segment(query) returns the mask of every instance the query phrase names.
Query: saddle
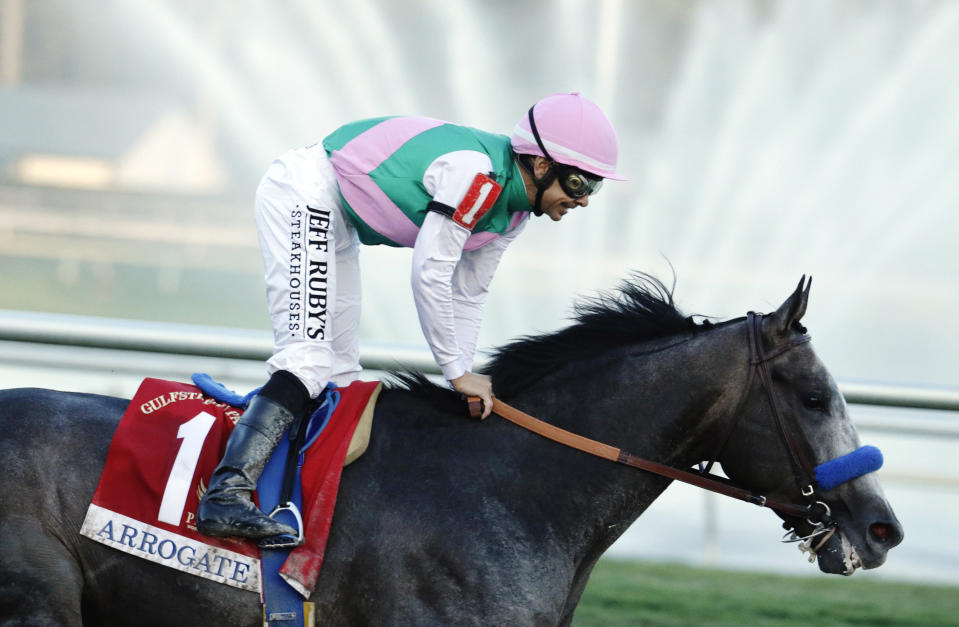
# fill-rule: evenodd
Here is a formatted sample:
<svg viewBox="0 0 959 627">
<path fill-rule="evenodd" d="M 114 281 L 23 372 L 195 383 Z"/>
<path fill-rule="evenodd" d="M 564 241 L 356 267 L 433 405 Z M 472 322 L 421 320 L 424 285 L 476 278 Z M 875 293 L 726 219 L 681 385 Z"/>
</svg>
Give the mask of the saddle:
<svg viewBox="0 0 959 627">
<path fill-rule="evenodd" d="M 242 396 L 229 389 L 206 373 L 195 373 L 190 377 L 194 384 L 206 395 L 218 401 L 237 408 L 246 408 L 253 396 L 257 394 L 261 388 L 257 388 Z M 375 405 L 381 384 L 372 394 L 358 421 L 352 436 L 343 465 L 347 466 L 361 456 L 367 449 L 369 442 Z M 321 423 L 314 425 L 308 424 L 306 431 L 307 446 L 315 439 L 326 426 L 332 413 L 323 413 L 324 403 L 319 403 L 309 420 Z M 337 395 L 331 404 L 334 410 L 340 393 L 335 385 L 330 384 L 319 396 L 329 403 L 330 395 Z"/>
</svg>

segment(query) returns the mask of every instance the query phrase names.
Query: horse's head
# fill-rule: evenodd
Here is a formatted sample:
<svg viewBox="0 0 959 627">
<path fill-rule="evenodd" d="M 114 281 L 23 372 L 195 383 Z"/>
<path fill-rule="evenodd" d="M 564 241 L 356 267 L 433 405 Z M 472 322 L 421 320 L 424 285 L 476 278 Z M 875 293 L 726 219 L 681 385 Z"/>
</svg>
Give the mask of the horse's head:
<svg viewBox="0 0 959 627">
<path fill-rule="evenodd" d="M 778 501 L 812 507 L 809 517 L 777 512 L 798 538 L 810 538 L 802 544 L 817 556 L 821 571 L 850 575 L 857 567 L 876 568 L 885 561 L 887 551 L 901 542 L 904 531 L 885 498 L 875 473 L 861 471 L 875 469 L 874 461 L 856 470 L 856 463 L 835 462 L 826 464 L 860 449 L 859 437 L 847 414 L 846 404 L 832 377 L 813 351 L 800 321 L 806 309 L 810 288 L 803 281 L 776 312 L 767 316 L 748 316 L 744 324 L 751 347 L 750 367 L 756 370 L 737 415 L 729 425 L 728 440 L 717 456 L 726 473 L 736 483 Z M 831 474 L 828 481 L 822 477 L 828 470 Z M 859 453 L 846 458 L 855 461 Z"/>
</svg>

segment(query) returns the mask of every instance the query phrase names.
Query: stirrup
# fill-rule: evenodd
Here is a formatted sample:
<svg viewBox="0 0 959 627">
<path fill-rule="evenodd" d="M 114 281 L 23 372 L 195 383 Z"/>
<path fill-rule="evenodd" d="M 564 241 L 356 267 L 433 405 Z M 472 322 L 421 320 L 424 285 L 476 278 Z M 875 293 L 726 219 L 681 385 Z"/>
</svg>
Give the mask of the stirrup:
<svg viewBox="0 0 959 627">
<path fill-rule="evenodd" d="M 258 543 L 258 547 L 266 549 L 288 549 L 298 547 L 304 544 L 304 537 L 302 517 L 298 508 L 292 501 L 287 501 L 285 504 L 276 506 L 267 517 L 277 520 L 276 515 L 285 511 L 290 512 L 295 519 L 296 523 L 297 535 L 285 534 L 280 534 L 263 538 Z"/>
</svg>

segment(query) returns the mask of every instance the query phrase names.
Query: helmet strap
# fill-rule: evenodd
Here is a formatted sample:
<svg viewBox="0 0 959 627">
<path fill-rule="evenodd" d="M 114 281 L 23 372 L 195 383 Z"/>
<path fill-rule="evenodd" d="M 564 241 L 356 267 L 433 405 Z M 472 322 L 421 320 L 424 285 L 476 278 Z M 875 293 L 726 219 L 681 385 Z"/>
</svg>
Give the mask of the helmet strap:
<svg viewBox="0 0 959 627">
<path fill-rule="evenodd" d="M 543 194 L 552 184 L 557 175 L 551 165 L 543 177 L 536 177 L 533 165 L 533 161 L 534 155 L 518 155 L 520 165 L 527 171 L 535 186 L 537 191 L 533 206 L 533 214 L 538 217 L 544 214 L 541 205 Z"/>
<path fill-rule="evenodd" d="M 539 134 L 534 119 L 534 112 L 535 104 L 528 110 L 528 118 L 531 131 L 538 146 L 542 152 L 544 157 L 551 163 L 555 161 L 554 160 L 547 150 Z"/>
<path fill-rule="evenodd" d="M 556 176 L 556 174 L 552 166 L 554 161 L 545 146 L 539 134 L 535 123 L 534 114 L 535 103 L 528 111 L 528 118 L 531 131 L 540 149 L 550 165 L 546 173 L 543 177 L 537 178 L 535 174 L 531 157 L 529 162 L 524 162 L 521 158 L 521 163 L 525 164 L 527 170 L 531 176 L 537 189 L 537 193 L 533 208 L 534 215 L 539 216 L 543 215 L 541 204 L 543 195 L 546 189 L 551 186 Z"/>
</svg>

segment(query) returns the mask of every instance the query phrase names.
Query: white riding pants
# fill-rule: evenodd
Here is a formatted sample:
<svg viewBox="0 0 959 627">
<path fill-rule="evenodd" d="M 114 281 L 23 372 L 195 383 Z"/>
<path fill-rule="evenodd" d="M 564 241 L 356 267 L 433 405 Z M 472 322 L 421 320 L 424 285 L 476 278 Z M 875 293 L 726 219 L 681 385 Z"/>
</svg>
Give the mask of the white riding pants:
<svg viewBox="0 0 959 627">
<path fill-rule="evenodd" d="M 359 240 L 354 226 L 345 214 L 333 170 L 322 145 L 317 144 L 288 152 L 274 160 L 258 186 L 255 199 L 255 216 L 265 273 L 268 309 L 274 335 L 274 353 L 267 363 L 269 375 L 278 370 L 286 370 L 297 376 L 314 399 L 329 381 L 341 386 L 357 379 L 360 372 L 358 338 L 361 307 L 361 284 L 359 268 Z"/>
</svg>

